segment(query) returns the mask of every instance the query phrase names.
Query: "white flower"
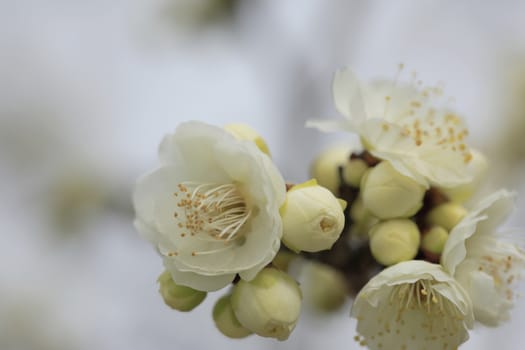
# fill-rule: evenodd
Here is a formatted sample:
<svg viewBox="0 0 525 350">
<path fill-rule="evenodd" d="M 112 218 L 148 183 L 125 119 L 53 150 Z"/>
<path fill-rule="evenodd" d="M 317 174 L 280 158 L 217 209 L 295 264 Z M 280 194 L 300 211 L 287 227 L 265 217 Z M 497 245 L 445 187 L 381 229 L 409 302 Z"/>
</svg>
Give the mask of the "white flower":
<svg viewBox="0 0 525 350">
<path fill-rule="evenodd" d="M 170 272 L 174 281 L 178 284 L 205 291 L 218 290 L 231 282 L 237 273 L 243 279 L 250 280 L 273 259 L 279 248 L 282 234 L 282 226 L 279 210 L 285 199 L 285 183 L 270 159 L 251 142 L 238 140 L 222 129 L 199 122 L 190 122 L 179 125 L 174 134 L 166 136 L 159 147 L 161 167 L 139 179 L 133 198 L 136 214 L 135 226 L 158 250 L 163 257 L 165 266 Z"/>
<path fill-rule="evenodd" d="M 411 177 L 424 186 L 454 187 L 471 181 L 471 174 L 465 170 L 472 157 L 465 140 L 468 133 L 459 117 L 451 111 L 438 105 L 437 99 L 442 93 L 439 88 L 419 88 L 415 86 L 388 81 L 379 81 L 368 84 L 361 84 L 350 70 L 344 69 L 336 72 L 333 83 L 333 96 L 336 107 L 346 119 L 334 121 L 308 121 L 306 127 L 315 127 L 326 132 L 343 130 L 358 133 L 365 148 L 378 158 L 389 161 L 395 169 L 403 175 Z"/>
<path fill-rule="evenodd" d="M 504 190 L 500 190 L 484 199 L 456 225 L 450 234 L 441 257 L 441 262 L 445 269 L 451 273 L 468 292 L 472 300 L 476 319 L 485 324 L 493 326 L 509 318 L 509 311 L 512 306 L 515 295 L 513 288 L 516 281 L 525 265 L 525 253 L 512 243 L 505 241 L 501 235 L 497 235 L 495 230 L 505 219 L 513 207 L 513 194 Z"/>
<path fill-rule="evenodd" d="M 467 294 L 461 286 L 437 264 L 432 264 L 424 261 L 412 260 L 394 265 L 384 270 L 370 280 L 357 296 L 352 307 L 351 315 L 358 320 L 357 331 L 360 335 L 354 339 L 374 350 L 398 349 L 405 350 L 415 349 L 440 350 L 455 349 L 469 338 L 467 329 L 472 327 L 473 319 L 471 302 Z"/>
</svg>

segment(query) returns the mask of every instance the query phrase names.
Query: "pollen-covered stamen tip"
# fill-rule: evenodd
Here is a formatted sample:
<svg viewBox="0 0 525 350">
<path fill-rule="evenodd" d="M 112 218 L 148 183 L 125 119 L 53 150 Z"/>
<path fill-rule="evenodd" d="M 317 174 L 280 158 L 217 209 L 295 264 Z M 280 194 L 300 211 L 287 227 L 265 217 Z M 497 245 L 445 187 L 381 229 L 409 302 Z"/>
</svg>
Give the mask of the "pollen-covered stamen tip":
<svg viewBox="0 0 525 350">
<path fill-rule="evenodd" d="M 413 100 L 405 100 L 403 96 L 396 95 L 396 87 L 398 83 L 399 72 L 392 85 L 392 90 L 389 94 L 384 96 L 385 105 L 384 108 L 383 119 L 388 119 L 399 125 L 402 129 L 401 136 L 413 139 L 415 146 L 419 147 L 425 145 L 435 147 L 435 146 L 461 154 L 465 163 L 469 163 L 472 159 L 472 155 L 468 147 L 465 142 L 468 132 L 463 123 L 462 119 L 452 112 L 437 109 L 430 104 L 432 100 L 439 104 L 439 100 L 443 100 L 443 88 L 440 86 L 422 86 L 421 81 L 413 81 L 412 84 L 416 90 Z M 397 105 L 396 114 L 391 114 L 390 107 L 393 104 Z M 388 132 L 389 128 L 387 124 L 383 124 L 383 131 Z"/>
<path fill-rule="evenodd" d="M 398 305 L 400 305 L 399 312 L 401 313 L 408 309 L 412 309 L 417 305 L 418 308 L 423 308 L 427 313 L 431 313 L 435 312 L 440 313 L 445 311 L 444 309 L 443 298 L 440 294 L 436 292 L 432 286 L 432 281 L 428 280 L 420 280 L 412 284 L 403 284 L 394 289 L 391 296 L 391 300 L 397 297 L 399 300 Z"/>
<path fill-rule="evenodd" d="M 248 207 L 237 185 L 233 183 L 229 184 L 200 183 L 190 182 L 184 182 L 177 185 L 178 189 L 174 194 L 175 198 L 179 199 L 177 203 L 177 207 L 182 209 L 183 216 L 179 212 L 175 212 L 174 217 L 178 224 L 179 228 L 185 229 L 193 236 L 203 233 L 217 240 L 222 240 L 226 242 L 234 240 L 242 235 L 242 228 L 249 218 L 252 212 Z"/>
</svg>

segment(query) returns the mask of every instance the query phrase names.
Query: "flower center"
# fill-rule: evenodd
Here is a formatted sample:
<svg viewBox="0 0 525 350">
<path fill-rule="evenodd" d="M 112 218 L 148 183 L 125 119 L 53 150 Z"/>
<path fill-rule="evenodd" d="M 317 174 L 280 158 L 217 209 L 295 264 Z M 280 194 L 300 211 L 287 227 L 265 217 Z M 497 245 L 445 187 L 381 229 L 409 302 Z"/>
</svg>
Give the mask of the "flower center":
<svg viewBox="0 0 525 350">
<path fill-rule="evenodd" d="M 515 297 L 513 289 L 514 284 L 520 277 L 515 268 L 514 267 L 515 260 L 512 255 L 492 256 L 486 255 L 480 259 L 479 263 L 478 270 L 487 273 L 493 279 L 496 290 L 505 298 L 509 301 L 513 301 L 514 297 Z"/>
<path fill-rule="evenodd" d="M 401 285 L 393 290 L 390 298 L 391 303 L 397 298 L 398 309 L 396 322 L 400 322 L 403 318 L 403 313 L 406 311 L 410 312 L 416 310 L 423 312 L 426 316 L 426 320 L 421 324 L 422 328 L 426 328 L 433 333 L 440 333 L 444 330 L 450 336 L 454 336 L 460 328 L 454 323 L 463 321 L 464 317 L 458 308 L 440 294 L 435 291 L 432 280 L 420 280 L 415 283 Z"/>
<path fill-rule="evenodd" d="M 432 287 L 431 281 L 427 280 L 418 280 L 416 283 L 399 285 L 392 292 L 390 299 L 392 303 L 397 297 L 397 303 L 399 306 L 399 313 L 400 315 L 406 310 L 410 308 L 412 309 L 417 305 L 418 308 L 426 309 L 427 313 L 429 313 L 436 308 L 443 313 L 444 309 L 443 298 L 439 293 L 436 293 Z"/>
<path fill-rule="evenodd" d="M 242 228 L 252 214 L 251 210 L 247 208 L 245 200 L 241 194 L 236 184 L 223 184 L 184 182 L 177 185 L 178 191 L 174 192 L 174 196 L 178 198 L 177 207 L 182 209 L 175 212 L 174 216 L 178 223 L 179 228 L 185 230 L 192 236 L 199 234 L 205 234 L 217 240 L 229 241 L 234 240 L 242 235 Z M 180 234 L 183 238 L 186 234 L 185 232 Z"/>
<path fill-rule="evenodd" d="M 393 286 L 390 290 L 384 304 L 380 301 L 377 305 L 370 305 L 357 315 L 359 335 L 354 338 L 359 344 L 375 349 L 391 349 L 395 350 L 424 349 L 443 349 L 448 350 L 457 349 L 458 345 L 462 343 L 465 332 L 464 320 L 465 316 L 457 306 L 449 299 L 438 292 L 438 287 L 447 287 L 434 280 L 428 279 Z"/>
<path fill-rule="evenodd" d="M 384 96 L 385 102 L 384 112 L 383 118 L 393 122 L 402 128 L 402 136 L 410 137 L 418 147 L 426 144 L 453 151 L 462 155 L 465 163 L 469 163 L 472 158 L 471 152 L 465 142 L 468 132 L 461 118 L 454 114 L 445 110 L 434 108 L 432 102 L 443 98 L 443 89 L 439 86 L 434 87 L 430 86 L 424 87 L 421 81 L 415 82 L 411 82 L 415 89 L 413 99 L 408 99 L 400 92 L 402 88 L 397 86 L 397 81 L 402 68 L 401 66 L 397 78 L 394 80 L 391 93 L 388 95 Z M 388 131 L 389 126 L 386 122 L 383 126 L 383 131 Z M 395 114 L 390 113 L 392 105 L 396 105 Z"/>
</svg>

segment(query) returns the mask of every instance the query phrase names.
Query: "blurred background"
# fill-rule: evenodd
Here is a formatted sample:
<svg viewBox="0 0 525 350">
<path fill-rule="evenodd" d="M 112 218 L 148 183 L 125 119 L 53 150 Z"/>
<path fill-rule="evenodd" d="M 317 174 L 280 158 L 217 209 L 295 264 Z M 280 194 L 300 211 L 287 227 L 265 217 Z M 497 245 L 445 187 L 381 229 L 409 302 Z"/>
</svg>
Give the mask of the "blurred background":
<svg viewBox="0 0 525 350">
<path fill-rule="evenodd" d="M 267 139 L 277 164 L 289 182 L 306 180 L 310 160 L 325 146 L 349 135 L 326 135 L 303 127 L 306 118 L 338 117 L 332 105 L 330 86 L 333 70 L 349 64 L 361 78 L 394 77 L 398 63 L 404 62 L 407 76 L 413 71 L 427 84 L 444 83 L 446 94 L 454 97 L 456 109 L 464 114 L 471 131 L 471 143 L 491 157 L 489 190 L 503 186 L 518 191 L 517 209 L 506 226 L 523 236 L 525 220 L 525 1 L 436 1 L 250 0 L 88 0 L 0 0 L 0 349 L 204 349 L 212 346 L 217 349 L 347 349 L 359 346 L 353 342 L 355 323 L 348 317 L 350 302 L 338 313 L 320 316 L 305 310 L 295 332 L 286 343 L 255 337 L 235 341 L 225 338 L 214 328 L 210 310 L 220 293 L 209 295 L 206 302 L 188 315 L 167 309 L 157 292 L 156 278 L 162 270 L 161 260 L 132 227 L 133 212 L 130 201 L 134 180 L 157 165 L 156 152 L 160 139 L 182 121 L 196 119 L 219 125 L 231 122 L 245 122 L 256 128 Z M 463 349 L 518 349 L 525 324 L 525 300 L 521 300 L 513 312 L 512 321 L 495 330 L 478 326 Z"/>
</svg>

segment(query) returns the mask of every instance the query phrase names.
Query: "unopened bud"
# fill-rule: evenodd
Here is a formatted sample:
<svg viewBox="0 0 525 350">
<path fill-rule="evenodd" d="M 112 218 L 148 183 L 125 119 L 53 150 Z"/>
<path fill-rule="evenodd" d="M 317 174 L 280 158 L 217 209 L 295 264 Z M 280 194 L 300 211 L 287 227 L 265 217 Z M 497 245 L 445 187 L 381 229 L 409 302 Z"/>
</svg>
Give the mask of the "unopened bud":
<svg viewBox="0 0 525 350">
<path fill-rule="evenodd" d="M 472 175 L 472 181 L 454 188 L 441 188 L 441 191 L 451 200 L 458 203 L 463 203 L 470 199 L 483 182 L 488 169 L 488 163 L 486 157 L 479 151 L 471 149 L 472 158 L 468 165 L 467 171 Z"/>
<path fill-rule="evenodd" d="M 231 305 L 230 295 L 227 295 L 220 298 L 216 303 L 213 309 L 213 319 L 217 328 L 221 331 L 221 333 L 228 337 L 237 339 L 246 337 L 254 333 L 252 332 L 242 326 L 235 316 L 233 309 Z"/>
<path fill-rule="evenodd" d="M 370 237 L 370 248 L 373 256 L 381 265 L 389 266 L 404 261 L 413 259 L 417 254 L 420 243 L 420 232 L 417 226 L 413 221 L 406 219 L 395 219 L 378 223 L 372 227 L 369 233 Z"/>
<path fill-rule="evenodd" d="M 168 271 L 164 271 L 158 278 L 159 288 L 159 292 L 163 298 L 164 302 L 169 306 L 174 309 L 185 312 L 190 311 L 199 305 L 203 301 L 207 294 L 206 292 L 199 291 L 188 287 L 176 284 Z"/>
<path fill-rule="evenodd" d="M 338 146 L 332 146 L 321 153 L 313 162 L 310 170 L 311 176 L 317 180 L 320 185 L 326 188 L 336 195 L 339 191 L 340 181 L 339 167 L 345 165 L 349 160 L 351 150 L 349 146 L 340 145 Z"/>
<path fill-rule="evenodd" d="M 320 185 L 313 179 L 302 184 L 294 186 L 288 191 L 285 204 L 281 209 L 281 215 L 283 223 L 283 234 L 282 241 L 287 247 L 296 252 L 300 251 L 315 252 L 323 250 L 330 249 L 335 242 L 339 237 L 343 229 L 345 220 L 343 211 L 346 206 L 346 202 L 338 199 L 328 190 Z"/>
<path fill-rule="evenodd" d="M 270 156 L 270 152 L 268 146 L 264 140 L 254 129 L 247 125 L 239 123 L 233 123 L 225 126 L 224 125 L 224 129 L 234 136 L 236 138 L 240 140 L 245 140 L 253 142 L 261 151 Z"/>
<path fill-rule="evenodd" d="M 305 302 L 312 306 L 317 310 L 327 312 L 336 310 L 345 303 L 348 291 L 345 278 L 342 273 L 328 265 L 314 262 L 310 262 L 305 266 L 301 275 L 301 289 L 303 290 Z"/>
<path fill-rule="evenodd" d="M 388 163 L 388 162 L 384 161 L 368 171 L 364 176 L 361 186 L 363 200 L 365 207 L 372 212 L 372 214 L 382 219 L 397 218 L 404 218 L 412 216 L 422 207 L 425 188 L 412 179 L 399 173 Z"/>
<path fill-rule="evenodd" d="M 421 248 L 425 251 L 435 254 L 441 254 L 448 238 L 448 231 L 442 227 L 438 226 L 433 226 L 430 230 L 426 232 L 423 236 L 421 244 Z"/>
<path fill-rule="evenodd" d="M 378 222 L 378 219 L 371 214 L 371 212 L 364 207 L 363 201 L 360 195 L 352 204 L 350 208 L 350 218 L 352 219 L 352 223 L 350 226 L 350 235 L 355 237 L 366 236 L 372 226 Z"/>
<path fill-rule="evenodd" d="M 279 251 L 274 258 L 272 262 L 272 265 L 278 269 L 282 271 L 288 271 L 289 267 L 293 260 L 298 259 L 298 255 L 289 251 Z"/>
<path fill-rule="evenodd" d="M 342 171 L 344 182 L 354 187 L 360 187 L 361 180 L 364 174 L 369 168 L 367 163 L 364 160 L 356 158 L 358 159 L 353 159 L 347 162 L 343 166 Z"/>
<path fill-rule="evenodd" d="M 259 335 L 265 337 L 271 337 L 280 340 L 286 340 L 295 327 L 300 313 L 302 296 L 298 285 L 290 276 L 283 272 L 273 268 L 265 268 L 251 281 L 240 280 L 234 287 L 231 298 L 231 302 L 235 315 L 242 326 Z"/>
<path fill-rule="evenodd" d="M 443 227 L 445 230 L 450 231 L 464 218 L 467 213 L 467 211 L 464 207 L 459 204 L 452 202 L 447 202 L 436 207 L 431 210 L 427 215 L 426 219 L 428 224 Z"/>
</svg>

